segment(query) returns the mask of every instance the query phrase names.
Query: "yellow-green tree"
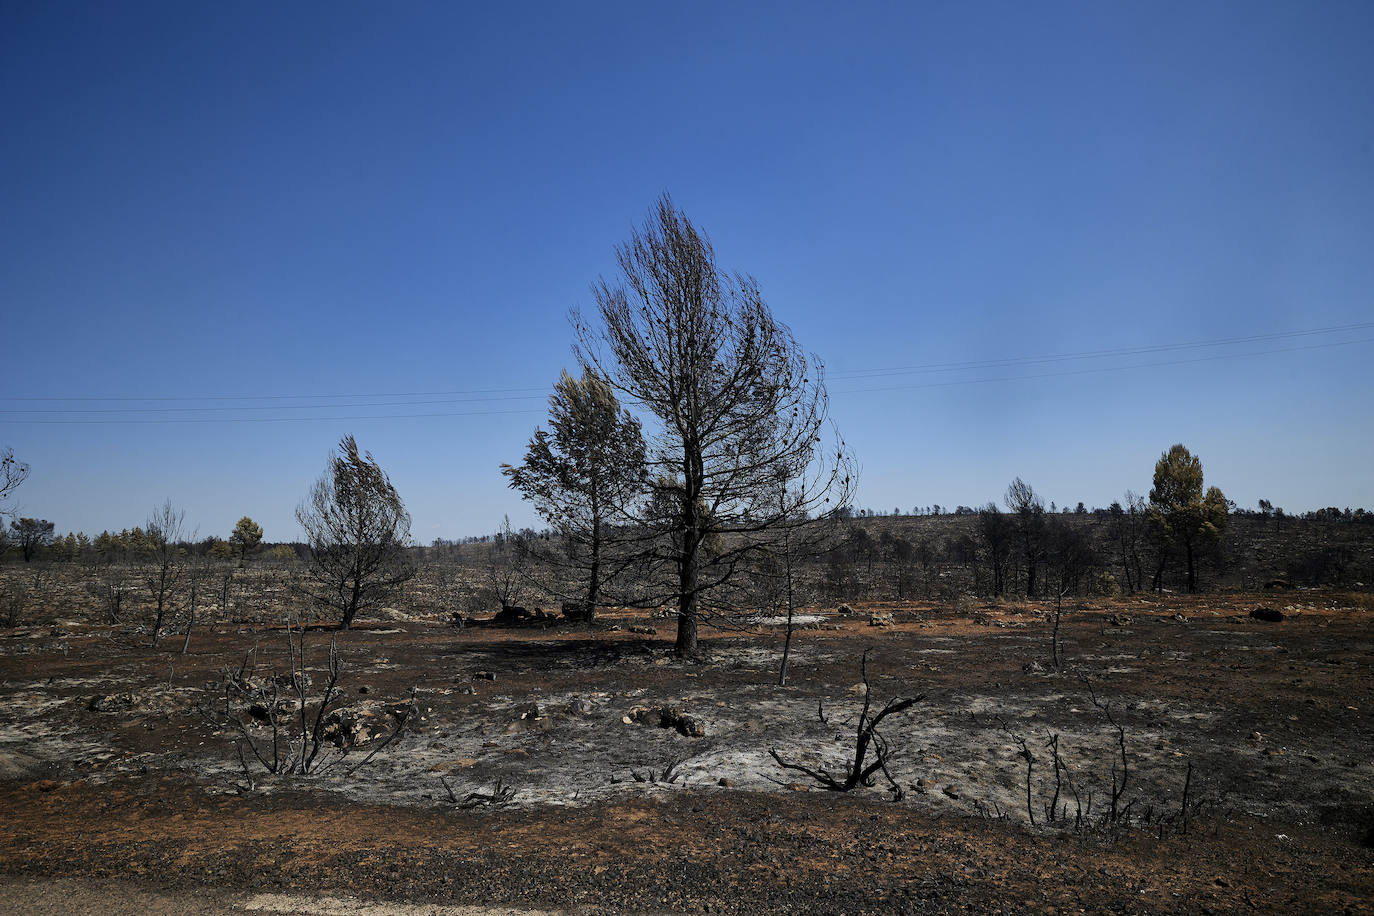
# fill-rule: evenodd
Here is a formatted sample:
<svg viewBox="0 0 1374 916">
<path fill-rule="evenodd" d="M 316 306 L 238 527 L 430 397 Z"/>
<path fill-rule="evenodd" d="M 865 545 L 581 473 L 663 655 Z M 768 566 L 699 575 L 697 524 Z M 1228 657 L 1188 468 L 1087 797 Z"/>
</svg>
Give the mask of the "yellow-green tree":
<svg viewBox="0 0 1374 916">
<path fill-rule="evenodd" d="M 1149 494 L 1150 520 L 1164 544 L 1176 544 L 1182 548 L 1186 560 L 1188 592 L 1197 592 L 1196 558 L 1200 550 L 1219 541 L 1227 524 L 1228 516 L 1227 501 L 1221 490 L 1214 486 L 1203 489 L 1204 480 L 1201 461 L 1181 444 L 1176 444 L 1160 457 L 1155 467 L 1152 489 Z M 1167 559 L 1167 551 L 1162 551 L 1154 585 L 1159 586 Z"/>
<path fill-rule="evenodd" d="M 135 525 L 134 529 L 122 529 L 118 537 L 122 550 L 137 557 L 142 557 L 148 554 L 152 549 L 152 543 L 148 536 L 141 527 Z"/>
<path fill-rule="evenodd" d="M 240 565 L 246 560 L 246 555 L 260 543 L 263 537 L 262 528 L 249 517 L 244 516 L 236 523 L 229 540 L 239 549 Z"/>
</svg>

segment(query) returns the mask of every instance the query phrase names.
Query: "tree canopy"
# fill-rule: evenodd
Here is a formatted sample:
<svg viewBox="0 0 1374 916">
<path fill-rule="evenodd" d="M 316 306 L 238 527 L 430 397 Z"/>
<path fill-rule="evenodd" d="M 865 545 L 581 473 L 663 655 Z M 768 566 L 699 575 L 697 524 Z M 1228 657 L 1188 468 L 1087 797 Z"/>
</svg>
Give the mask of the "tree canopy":
<svg viewBox="0 0 1374 916">
<path fill-rule="evenodd" d="M 310 583 L 305 589 L 308 595 L 339 614 L 342 628 L 347 630 L 359 612 L 380 603 L 414 573 L 405 551 L 409 545 L 411 520 L 396 489 L 370 453 L 360 454 L 354 436 L 346 435 L 330 455 L 327 472 L 318 479 L 296 513 L 311 549 Z"/>
<path fill-rule="evenodd" d="M 711 244 L 665 194 L 644 223 L 616 253 L 621 275 L 616 282 L 598 281 L 593 287 L 598 322 L 573 313 L 580 365 L 602 377 L 655 422 L 646 450 L 647 476 L 655 496 L 645 504 L 655 510 L 644 522 L 661 536 L 649 556 L 672 571 L 663 581 L 662 598 L 678 603 L 678 653 L 695 652 L 699 617 L 711 595 L 735 578 L 770 533 L 848 503 L 855 483 L 853 461 L 830 423 L 821 361 L 801 348 L 786 325 L 776 320 L 753 278 L 718 269 Z"/>
<path fill-rule="evenodd" d="M 570 573 L 588 617 L 593 616 L 606 587 L 635 562 L 634 554 L 624 549 L 633 532 L 624 531 L 645 492 L 645 446 L 640 422 L 621 407 L 610 384 L 591 370 L 584 370 L 580 379 L 563 372 L 550 398 L 550 430 L 536 429 L 520 466 L 501 466 L 510 483 L 560 535 L 552 550 L 538 550 L 544 566 L 555 573 L 543 584 L 548 591 L 571 598 L 561 580 L 563 572 Z"/>
<path fill-rule="evenodd" d="M 1181 444 L 1174 444 L 1156 463 L 1149 499 L 1151 523 L 1162 540 L 1182 547 L 1186 563 L 1188 592 L 1197 592 L 1197 554 L 1201 548 L 1212 546 L 1219 542 L 1228 522 L 1228 503 L 1221 490 L 1214 486 L 1205 489 L 1201 460 Z M 1167 551 L 1162 551 L 1156 579 L 1156 587 L 1167 562 Z"/>
<path fill-rule="evenodd" d="M 248 516 L 244 516 L 236 523 L 230 536 L 229 541 L 238 547 L 241 563 L 246 560 L 247 554 L 261 542 L 263 537 L 263 529 Z"/>
<path fill-rule="evenodd" d="M 25 562 L 30 562 L 38 551 L 52 543 L 55 527 L 54 523 L 48 520 L 29 518 L 21 518 L 11 522 L 10 526 Z"/>
</svg>

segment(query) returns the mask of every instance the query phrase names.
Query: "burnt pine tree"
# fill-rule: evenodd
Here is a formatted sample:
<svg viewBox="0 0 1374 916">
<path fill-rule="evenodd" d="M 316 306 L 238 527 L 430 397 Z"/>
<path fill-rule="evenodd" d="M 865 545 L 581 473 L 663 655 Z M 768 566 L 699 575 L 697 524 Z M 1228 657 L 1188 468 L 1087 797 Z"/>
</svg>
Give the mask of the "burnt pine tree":
<svg viewBox="0 0 1374 916">
<path fill-rule="evenodd" d="M 853 461 L 830 424 L 822 362 L 802 350 L 788 328 L 776 320 L 751 277 L 719 270 L 711 244 L 665 194 L 644 223 L 616 253 L 621 276 L 614 284 L 600 279 L 593 287 L 597 322 L 572 312 L 579 363 L 606 379 L 652 422 L 646 453 L 651 512 L 645 524 L 656 537 L 645 555 L 669 568 L 658 598 L 678 606 L 677 653 L 695 653 L 701 616 L 712 611 L 711 595 L 731 583 L 782 527 L 798 525 L 848 503 L 855 481 Z M 776 500 L 780 478 L 788 482 L 783 505 Z"/>
<path fill-rule="evenodd" d="M 555 542 L 534 541 L 529 544 L 540 562 L 535 568 L 551 572 L 541 584 L 549 592 L 581 603 L 586 618 L 591 620 L 607 586 L 615 582 L 633 561 L 633 553 L 626 551 L 622 511 L 636 504 L 645 492 L 645 446 L 640 421 L 622 409 L 610 384 L 593 372 L 584 370 L 580 379 L 563 372 L 550 397 L 549 431 L 537 428 L 520 466 L 502 465 L 502 473 L 560 536 Z M 557 549 L 542 549 L 547 542 Z"/>
<path fill-rule="evenodd" d="M 1017 477 L 1009 486 L 1005 496 L 1009 510 L 1013 515 L 1026 571 L 1026 597 L 1034 597 L 1037 590 L 1037 573 L 1044 553 L 1045 525 L 1045 511 L 1043 501 L 1031 486 Z"/>
<path fill-rule="evenodd" d="M 1128 593 L 1134 594 L 1144 587 L 1141 546 L 1145 539 L 1144 528 L 1147 511 L 1144 499 L 1128 489 L 1125 494 L 1126 504 L 1124 508 L 1120 502 L 1113 502 L 1109 508 L 1110 528 L 1111 537 L 1121 565 Z"/>
<path fill-rule="evenodd" d="M 144 571 L 145 581 L 154 605 L 154 619 L 152 629 L 152 645 L 157 646 L 163 623 L 181 579 L 185 558 L 181 543 L 185 530 L 185 513 L 167 500 L 149 516 L 143 536 L 145 564 Z"/>
<path fill-rule="evenodd" d="M 359 612 L 379 604 L 414 574 L 407 556 L 411 520 L 396 489 L 370 453 L 360 455 L 354 436 L 346 435 L 330 455 L 328 469 L 316 482 L 306 500 L 295 510 L 310 547 L 309 573 L 305 593 L 339 614 L 341 629 L 348 629 Z"/>
<path fill-rule="evenodd" d="M 22 518 L 10 522 L 10 527 L 19 546 L 24 562 L 30 562 L 37 553 L 51 544 L 54 537 L 55 523 L 44 519 Z"/>
<path fill-rule="evenodd" d="M 1007 581 L 1013 546 L 1014 529 L 1009 518 L 1000 511 L 995 503 L 991 502 L 978 510 L 978 539 L 990 573 L 992 596 L 1001 596 L 1007 589 Z"/>
<path fill-rule="evenodd" d="M 12 449 L 8 447 L 0 451 L 0 520 L 11 516 L 14 510 L 5 504 L 9 495 L 23 483 L 30 471 L 29 465 L 15 458 Z"/>
</svg>

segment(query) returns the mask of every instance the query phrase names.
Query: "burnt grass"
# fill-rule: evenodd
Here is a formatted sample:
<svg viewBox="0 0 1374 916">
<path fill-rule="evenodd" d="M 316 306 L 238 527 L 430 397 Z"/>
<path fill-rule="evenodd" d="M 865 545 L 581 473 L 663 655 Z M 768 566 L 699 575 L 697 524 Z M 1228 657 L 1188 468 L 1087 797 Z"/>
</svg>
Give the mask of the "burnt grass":
<svg viewBox="0 0 1374 916">
<path fill-rule="evenodd" d="M 206 707 L 253 648 L 259 675 L 286 670 L 285 633 L 279 625 L 218 622 L 196 632 L 185 657 L 178 636 L 150 649 L 143 634 L 56 615 L 47 624 L 0 630 L 0 868 L 6 874 L 122 878 L 173 889 L 200 885 L 346 893 L 379 899 L 509 905 L 594 912 L 1369 912 L 1374 892 L 1374 609 L 1367 594 L 1305 590 L 1282 593 L 1092 599 L 1065 606 L 1062 668 L 1052 666 L 1048 602 L 882 602 L 855 604 L 852 617 L 817 607 L 824 621 L 797 631 L 788 687 L 776 687 L 781 627 L 705 631 L 699 659 L 672 656 L 672 622 L 639 612 L 603 615 L 596 623 L 462 628 L 397 612 L 338 634 L 319 626 L 305 633 L 308 672 L 321 686 L 330 636 L 336 637 L 349 707 L 401 703 L 414 687 L 417 710 L 403 734 L 350 776 L 369 746 L 354 747 L 341 765 L 318 776 L 274 776 L 238 763 L 235 732 Z M 923 701 L 885 725 L 900 802 L 883 779 L 846 796 L 826 791 L 767 755 L 841 770 L 862 695 L 858 659 L 867 647 L 874 700 L 925 694 Z M 1118 737 L 1088 687 L 1124 728 L 1128 776 L 1117 824 L 1108 817 Z M 1053 823 L 1046 810 L 1055 788 L 1049 736 L 1054 734 L 1087 814 L 1080 820 L 1066 784 Z M 702 738 L 657 726 L 657 709 L 682 710 L 705 725 Z M 1025 764 L 1016 736 L 1032 751 L 1032 828 L 1026 814 Z M 1282 611 L 1281 623 L 1250 617 L 1257 606 Z M 892 626 L 870 626 L 869 613 L 893 615 Z M 1187 832 L 1181 817 L 1185 779 L 1190 793 Z"/>
</svg>

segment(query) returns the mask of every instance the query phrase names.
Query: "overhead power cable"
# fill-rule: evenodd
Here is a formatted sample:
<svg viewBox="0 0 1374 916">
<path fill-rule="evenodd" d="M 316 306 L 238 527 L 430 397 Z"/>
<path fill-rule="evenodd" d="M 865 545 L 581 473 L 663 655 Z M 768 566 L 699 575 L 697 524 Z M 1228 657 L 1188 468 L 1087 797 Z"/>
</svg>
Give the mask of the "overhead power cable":
<svg viewBox="0 0 1374 916">
<path fill-rule="evenodd" d="M 1314 335 L 1366 330 L 1374 327 L 1374 321 L 1339 326 L 1158 345 L 1094 350 L 1069 353 L 958 362 L 936 363 L 897 367 L 858 369 L 829 373 L 828 377 L 835 381 L 913 373 L 951 372 L 976 369 L 1005 367 L 1140 355 L 1297 338 Z"/>
<path fill-rule="evenodd" d="M 288 411 L 292 410 L 380 408 L 450 404 L 515 401 L 545 401 L 545 396 L 527 395 L 478 398 L 397 401 L 361 403 L 267 405 L 162 407 L 80 408 L 0 408 L 0 414 L 112 414 L 259 411 Z"/>
<path fill-rule="evenodd" d="M 475 389 L 447 391 L 338 394 L 317 394 L 162 396 L 81 397 L 77 396 L 43 397 L 12 397 L 0 396 L 0 401 L 53 402 L 149 402 L 224 401 L 306 400 L 412 397 L 431 397 L 522 392 L 548 392 L 548 386 L 540 387 Z"/>
<path fill-rule="evenodd" d="M 469 412 L 442 412 L 368 415 L 332 416 L 267 417 L 172 417 L 104 419 L 28 419 L 6 420 L 7 423 L 85 425 L 172 424 L 205 423 L 266 423 L 353 420 L 380 420 L 530 414 L 543 414 L 542 410 L 527 409 L 523 410 L 504 410 Z"/>
<path fill-rule="evenodd" d="M 150 397 L 0 397 L 0 404 L 7 403 L 155 403 L 168 406 L 75 407 L 0 407 L 0 418 L 10 424 L 228 423 L 406 419 L 543 413 L 540 409 L 330 415 L 323 411 L 396 408 L 450 404 L 541 401 L 547 396 L 548 387 L 501 387 L 434 392 L 404 392 L 367 394 L 154 396 Z M 1374 328 L 1374 321 L 1337 326 L 1149 346 L 889 368 L 853 370 L 830 375 L 831 381 L 843 384 L 904 374 L 1021 367 L 1081 360 L 1115 359 L 1252 342 L 1291 339 Z M 1241 353 L 1219 353 L 1187 359 L 1099 366 L 1023 375 L 961 378 L 926 383 L 834 389 L 836 395 L 1025 380 L 1187 364 L 1259 356 L 1368 343 L 1374 338 L 1363 338 Z M 250 412 L 292 413 L 279 416 L 223 416 Z M 362 398 L 424 398 L 357 403 Z M 289 401 L 333 401 L 337 403 L 283 403 Z M 211 413 L 217 416 L 186 416 Z"/>
<path fill-rule="evenodd" d="M 1180 365 L 1329 348 L 1374 342 L 1374 336 L 1353 340 L 1241 353 L 1217 354 L 1187 359 L 1161 361 L 1114 366 L 1102 366 L 1071 370 L 1015 376 L 1000 376 L 971 379 L 961 379 L 913 384 L 835 390 L 833 394 L 845 394 L 947 387 L 974 384 L 1038 379 Z"/>
</svg>

